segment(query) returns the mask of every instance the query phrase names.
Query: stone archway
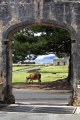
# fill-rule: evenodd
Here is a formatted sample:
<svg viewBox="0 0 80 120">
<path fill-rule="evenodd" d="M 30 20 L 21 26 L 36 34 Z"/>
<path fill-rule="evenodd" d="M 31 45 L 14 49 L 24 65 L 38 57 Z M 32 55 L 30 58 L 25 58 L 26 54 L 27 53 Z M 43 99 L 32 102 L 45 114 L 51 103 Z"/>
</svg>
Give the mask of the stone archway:
<svg viewBox="0 0 80 120">
<path fill-rule="evenodd" d="M 1 79 L 0 80 L 1 87 L 0 94 L 0 100 L 2 101 L 6 101 L 10 102 L 10 99 L 13 98 L 13 102 L 15 101 L 14 98 L 14 96 L 12 94 L 11 75 L 12 73 L 11 68 L 12 65 L 11 60 L 11 43 L 12 35 L 19 30 L 24 28 L 33 26 L 34 25 L 53 25 L 58 27 L 62 27 L 62 28 L 67 30 L 70 32 L 72 41 L 72 78 L 73 94 L 71 98 L 71 99 L 75 99 L 73 100 L 75 104 L 79 103 L 80 105 L 80 20 L 79 16 L 80 6 L 79 0 L 71 0 L 30 0 L 19 0 L 15 1 L 11 0 L 3 0 L 1 1 L 0 2 L 1 7 L 0 12 L 0 71 L 2 74 L 1 76 L 0 74 Z M 4 78 L 3 82 L 1 82 L 1 80 Z"/>
<path fill-rule="evenodd" d="M 65 25 L 67 24 L 61 23 L 60 23 L 57 25 L 56 21 L 51 22 L 53 21 L 41 23 L 37 24 L 39 23 L 31 23 L 27 21 L 27 24 L 23 23 L 17 24 L 8 29 L 5 33 L 5 37 L 6 37 L 4 42 L 6 45 L 6 83 L 5 90 L 8 92 L 5 92 L 4 102 L 5 101 L 7 101 L 9 103 L 14 103 L 15 101 L 15 99 L 12 92 L 12 37 L 14 33 L 18 31 L 27 27 L 29 27 L 41 25 L 53 26 L 60 27 L 69 31 L 71 35 L 72 41 L 72 46 L 71 44 L 72 50 L 71 48 L 72 53 L 71 51 L 72 57 L 72 64 L 71 62 L 72 66 L 71 64 L 72 68 L 72 73 L 74 73 L 73 67 L 74 67 L 73 62 L 74 64 L 75 59 L 74 61 L 74 55 L 73 57 L 75 46 L 76 40 L 75 33 L 74 29 L 72 27 Z M 72 78 L 73 92 L 71 97 L 70 104 L 72 104 L 72 100 L 74 95 L 75 95 L 75 89 L 76 89 L 74 85 L 75 83 L 76 85 L 74 78 L 74 74 L 73 74 Z"/>
</svg>

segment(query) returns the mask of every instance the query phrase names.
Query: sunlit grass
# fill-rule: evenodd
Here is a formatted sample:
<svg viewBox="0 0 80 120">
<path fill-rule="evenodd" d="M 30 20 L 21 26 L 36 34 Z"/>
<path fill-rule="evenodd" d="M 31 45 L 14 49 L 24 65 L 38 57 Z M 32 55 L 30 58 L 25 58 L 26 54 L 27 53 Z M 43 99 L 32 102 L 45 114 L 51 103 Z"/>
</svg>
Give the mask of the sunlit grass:
<svg viewBox="0 0 80 120">
<path fill-rule="evenodd" d="M 20 72 L 16 72 L 18 73 L 13 73 L 12 79 L 12 83 L 15 84 L 25 84 L 26 82 L 26 78 L 28 74 L 29 73 Z"/>
<path fill-rule="evenodd" d="M 28 67 L 22 66 L 17 66 L 16 68 L 16 66 L 12 68 L 13 71 L 23 69 Z"/>
<path fill-rule="evenodd" d="M 44 82 L 49 82 L 54 81 L 65 78 L 68 76 L 68 67 L 66 66 L 51 66 L 47 67 L 41 68 L 42 69 L 36 72 L 41 73 L 41 81 Z M 26 77 L 31 73 L 23 72 L 16 72 L 18 73 L 13 73 L 12 79 L 12 83 L 15 84 L 26 84 Z M 35 79 L 34 82 L 37 82 Z"/>
<path fill-rule="evenodd" d="M 52 72 L 61 73 L 68 73 L 68 67 L 66 66 L 48 66 L 50 67 L 43 68 L 40 70 L 38 70 L 42 73 L 48 73 Z"/>
<path fill-rule="evenodd" d="M 32 68 L 34 66 L 16 66 L 11 69 L 14 71 L 19 70 Z"/>
</svg>

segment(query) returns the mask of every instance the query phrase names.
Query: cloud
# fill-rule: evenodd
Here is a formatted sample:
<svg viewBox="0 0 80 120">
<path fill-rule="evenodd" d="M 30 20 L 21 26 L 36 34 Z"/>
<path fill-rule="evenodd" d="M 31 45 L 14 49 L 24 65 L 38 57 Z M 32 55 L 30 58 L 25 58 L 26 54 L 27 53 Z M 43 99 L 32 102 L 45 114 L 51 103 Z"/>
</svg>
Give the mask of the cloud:
<svg viewBox="0 0 80 120">
<path fill-rule="evenodd" d="M 43 58 L 46 59 L 53 59 L 55 56 L 55 54 L 50 54 L 48 55 L 47 55 Z"/>
<path fill-rule="evenodd" d="M 36 60 L 39 59 L 53 59 L 55 55 L 56 54 L 51 54 L 47 55 L 39 55 L 36 59 Z"/>
<path fill-rule="evenodd" d="M 47 55 L 40 55 L 35 59 L 42 59 Z"/>
<path fill-rule="evenodd" d="M 36 63 L 41 63 L 39 62 L 46 63 L 52 63 L 53 61 L 53 59 L 37 59 L 33 61 Z"/>
<path fill-rule="evenodd" d="M 47 55 L 40 55 L 33 61 L 37 63 L 43 62 L 44 63 L 49 63 L 47 62 L 52 63 L 55 57 L 56 57 L 55 54 L 51 54 Z"/>
</svg>

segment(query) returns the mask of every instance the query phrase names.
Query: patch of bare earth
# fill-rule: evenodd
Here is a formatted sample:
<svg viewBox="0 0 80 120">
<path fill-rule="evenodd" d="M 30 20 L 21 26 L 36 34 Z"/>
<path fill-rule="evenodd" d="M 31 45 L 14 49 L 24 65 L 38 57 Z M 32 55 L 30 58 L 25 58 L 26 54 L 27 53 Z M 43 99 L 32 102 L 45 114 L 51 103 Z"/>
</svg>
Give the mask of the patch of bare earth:
<svg viewBox="0 0 80 120">
<path fill-rule="evenodd" d="M 60 80 L 49 82 L 44 82 L 46 83 L 42 82 L 41 84 L 35 83 L 31 84 L 33 83 L 28 84 L 14 85 L 13 84 L 13 89 L 28 89 L 34 90 L 38 90 L 42 91 L 40 90 L 45 91 L 52 91 L 56 92 L 54 91 L 59 92 L 68 92 L 72 90 L 71 84 L 69 82 L 68 83 L 66 79 L 62 79 L 64 80 Z"/>
</svg>

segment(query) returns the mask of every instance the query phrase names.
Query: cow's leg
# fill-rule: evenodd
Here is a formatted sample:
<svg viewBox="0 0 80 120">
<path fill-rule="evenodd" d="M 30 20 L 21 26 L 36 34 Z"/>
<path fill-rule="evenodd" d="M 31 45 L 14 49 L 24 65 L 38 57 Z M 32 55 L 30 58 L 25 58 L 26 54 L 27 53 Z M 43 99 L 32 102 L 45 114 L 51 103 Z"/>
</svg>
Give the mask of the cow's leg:
<svg viewBox="0 0 80 120">
<path fill-rule="evenodd" d="M 29 85 L 31 80 L 32 79 L 29 79 Z"/>
<path fill-rule="evenodd" d="M 38 78 L 38 84 L 40 84 L 40 80 Z"/>
<path fill-rule="evenodd" d="M 41 80 L 40 78 L 40 82 L 41 84 Z"/>
<path fill-rule="evenodd" d="M 33 85 L 33 79 L 30 79 L 29 84 L 30 84 L 31 80 Z"/>
<path fill-rule="evenodd" d="M 26 82 L 28 82 L 27 76 L 26 78 Z"/>
<path fill-rule="evenodd" d="M 32 80 L 32 85 L 33 83 L 33 78 Z"/>
<path fill-rule="evenodd" d="M 41 80 L 39 79 L 38 78 L 38 83 L 41 84 Z"/>
<path fill-rule="evenodd" d="M 38 80 L 38 85 L 39 83 L 39 78 Z"/>
</svg>

